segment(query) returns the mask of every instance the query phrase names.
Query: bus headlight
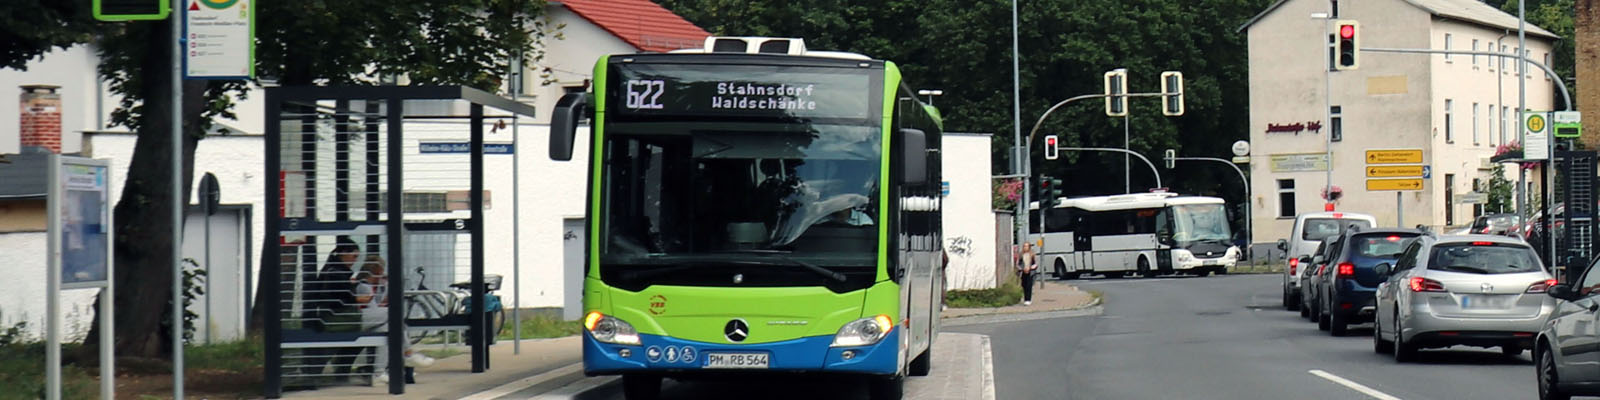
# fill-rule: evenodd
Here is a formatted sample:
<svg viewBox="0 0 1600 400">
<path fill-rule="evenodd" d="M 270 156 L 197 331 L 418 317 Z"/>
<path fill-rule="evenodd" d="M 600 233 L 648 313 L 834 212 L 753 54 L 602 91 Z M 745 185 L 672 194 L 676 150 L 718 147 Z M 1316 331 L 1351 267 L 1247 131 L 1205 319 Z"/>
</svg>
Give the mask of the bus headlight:
<svg viewBox="0 0 1600 400">
<path fill-rule="evenodd" d="M 1192 252 L 1186 250 L 1176 249 L 1171 252 L 1179 263 L 1183 263 L 1193 261 L 1194 259 Z"/>
<path fill-rule="evenodd" d="M 596 340 L 606 343 L 630 345 L 640 345 L 640 339 L 636 329 L 628 323 L 620 319 L 602 314 L 597 311 L 588 313 L 584 321 L 584 326 Z"/>
<path fill-rule="evenodd" d="M 873 317 L 859 319 L 848 323 L 842 326 L 837 333 L 831 347 L 840 347 L 863 346 L 875 344 L 887 336 L 894 326 L 892 319 L 886 315 L 878 315 Z"/>
</svg>

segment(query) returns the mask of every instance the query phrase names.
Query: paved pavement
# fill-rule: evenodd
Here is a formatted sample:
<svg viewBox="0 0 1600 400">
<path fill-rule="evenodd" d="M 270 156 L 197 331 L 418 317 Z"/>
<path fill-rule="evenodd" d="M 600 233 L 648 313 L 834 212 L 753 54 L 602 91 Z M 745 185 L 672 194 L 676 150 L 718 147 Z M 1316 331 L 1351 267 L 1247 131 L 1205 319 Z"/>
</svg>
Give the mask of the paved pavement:
<svg viewBox="0 0 1600 400">
<path fill-rule="evenodd" d="M 1280 306 L 1278 275 L 1229 275 L 1203 278 L 1097 279 L 1070 281 L 1073 285 L 1103 293 L 1105 304 L 1100 315 L 950 326 L 945 330 L 975 333 L 991 336 L 998 399 L 1507 399 L 1536 397 L 1531 363 L 1526 352 L 1518 358 L 1503 357 L 1497 350 L 1461 347 L 1422 351 L 1419 363 L 1397 364 L 1389 356 L 1372 353 L 1370 330 L 1358 328 L 1351 337 L 1332 337 Z"/>
<path fill-rule="evenodd" d="M 470 357 L 462 355 L 439 360 L 434 366 L 418 371 L 417 384 L 409 385 L 402 398 L 483 400 L 502 399 L 621 399 L 620 383 L 613 377 L 583 377 L 581 371 L 581 350 L 577 336 L 564 338 L 523 341 L 521 355 L 514 355 L 510 341 L 502 341 L 491 349 L 492 369 L 484 374 L 470 373 Z M 939 335 L 934 347 L 936 363 L 931 376 L 907 378 L 906 397 L 912 399 L 993 399 L 995 391 L 989 352 L 990 340 L 987 336 L 947 332 Z M 800 376 L 730 382 L 679 382 L 668 380 L 663 387 L 663 398 L 748 398 L 753 394 L 762 398 L 865 398 L 865 382 L 849 379 Z M 1046 282 L 1042 288 L 1036 287 L 1033 304 L 991 308 L 944 310 L 942 324 L 948 327 L 1094 314 L 1099 312 L 1099 296 L 1060 282 Z M 393 399 L 386 387 L 344 386 L 308 391 L 285 392 L 284 398 L 347 399 Z"/>
</svg>

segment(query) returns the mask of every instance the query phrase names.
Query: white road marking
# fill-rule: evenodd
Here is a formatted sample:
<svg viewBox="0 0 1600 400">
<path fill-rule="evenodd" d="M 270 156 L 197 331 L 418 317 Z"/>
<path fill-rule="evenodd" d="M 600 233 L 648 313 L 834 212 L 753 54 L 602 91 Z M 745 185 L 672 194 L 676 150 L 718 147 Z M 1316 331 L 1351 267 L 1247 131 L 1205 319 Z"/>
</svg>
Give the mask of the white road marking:
<svg viewBox="0 0 1600 400">
<path fill-rule="evenodd" d="M 533 376 L 525 378 L 461 398 L 460 400 L 492 400 L 520 391 L 560 376 L 575 373 L 581 371 L 582 367 L 581 363 L 576 363 Z"/>
<path fill-rule="evenodd" d="M 1321 370 L 1314 369 L 1307 371 L 1311 374 L 1328 380 L 1356 391 L 1367 395 L 1375 399 L 1384 400 L 1401 400 L 1400 398 L 1384 393 L 1358 383 Z"/>
<path fill-rule="evenodd" d="M 983 400 L 995 400 L 995 380 L 993 370 L 993 364 L 990 337 L 986 335 L 981 337 L 982 347 L 983 395 Z"/>
<path fill-rule="evenodd" d="M 602 386 L 618 381 L 621 378 L 614 376 L 608 376 L 604 377 L 598 377 L 586 378 L 562 387 L 550 392 L 533 397 L 528 400 L 569 400 Z"/>
</svg>

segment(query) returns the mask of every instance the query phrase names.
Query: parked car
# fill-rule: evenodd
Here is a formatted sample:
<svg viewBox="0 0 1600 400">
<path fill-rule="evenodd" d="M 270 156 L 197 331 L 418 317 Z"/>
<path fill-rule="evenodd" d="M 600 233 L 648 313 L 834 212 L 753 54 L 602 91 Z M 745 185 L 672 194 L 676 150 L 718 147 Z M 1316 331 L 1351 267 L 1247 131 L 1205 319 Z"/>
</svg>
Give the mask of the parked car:
<svg viewBox="0 0 1600 400">
<path fill-rule="evenodd" d="M 1351 229 L 1335 240 L 1324 268 L 1310 282 L 1312 296 L 1317 300 L 1312 305 L 1314 318 L 1321 329 L 1328 331 L 1334 336 L 1343 336 L 1347 334 L 1349 325 L 1372 322 L 1376 311 L 1375 296 L 1377 288 L 1384 280 L 1374 268 L 1380 264 L 1393 264 L 1410 241 L 1423 233 L 1416 229 Z"/>
<path fill-rule="evenodd" d="M 1409 243 L 1393 265 L 1381 262 L 1374 270 L 1386 280 L 1378 287 L 1374 341 L 1374 352 L 1391 352 L 1397 362 L 1408 362 L 1416 357 L 1418 349 L 1454 346 L 1499 347 L 1505 355 L 1514 356 L 1533 346 L 1535 337 L 1554 308 L 1554 299 L 1544 294 L 1556 281 L 1526 242 L 1510 237 L 1485 235 L 1438 236 L 1423 234 Z"/>
<path fill-rule="evenodd" d="M 1539 399 L 1569 399 L 1574 395 L 1600 395 L 1600 369 L 1595 369 L 1595 364 L 1600 363 L 1600 353 L 1594 352 L 1594 346 L 1600 342 L 1600 333 L 1593 328 L 1600 315 L 1600 270 L 1592 263 L 1576 282 L 1556 284 L 1550 287 L 1548 296 L 1555 299 L 1555 309 L 1536 339 L 1533 356 L 1538 384 Z"/>
<path fill-rule="evenodd" d="M 1506 235 L 1522 223 L 1520 216 L 1510 213 L 1497 213 L 1495 214 L 1487 214 L 1476 217 L 1468 229 L 1470 234 Z"/>
<path fill-rule="evenodd" d="M 1286 264 L 1283 270 L 1282 303 L 1284 308 L 1291 311 L 1297 310 L 1301 302 L 1301 272 L 1299 267 L 1300 257 L 1311 255 L 1321 240 L 1338 235 L 1351 224 L 1368 229 L 1376 224 L 1376 219 L 1372 215 L 1338 212 L 1318 212 L 1301 214 L 1296 217 L 1288 238 L 1277 241 L 1277 248 L 1285 254 Z"/>
<path fill-rule="evenodd" d="M 1302 285 L 1299 291 L 1300 304 L 1299 309 L 1301 316 L 1312 322 L 1316 322 L 1313 311 L 1315 295 L 1310 289 L 1316 285 L 1314 281 L 1320 272 L 1325 269 L 1330 250 L 1334 248 L 1333 243 L 1338 236 L 1326 238 L 1320 242 L 1316 250 L 1310 255 L 1301 257 L 1299 264 L 1301 269 L 1300 273 Z"/>
</svg>

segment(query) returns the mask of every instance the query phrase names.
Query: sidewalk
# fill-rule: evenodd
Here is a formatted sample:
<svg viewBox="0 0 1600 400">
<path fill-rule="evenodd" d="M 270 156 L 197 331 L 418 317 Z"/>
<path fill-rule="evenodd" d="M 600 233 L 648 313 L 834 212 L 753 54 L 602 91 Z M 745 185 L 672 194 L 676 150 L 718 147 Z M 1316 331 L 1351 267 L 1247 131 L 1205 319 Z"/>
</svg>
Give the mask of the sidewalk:
<svg viewBox="0 0 1600 400">
<path fill-rule="evenodd" d="M 1081 309 L 1094 306 L 1099 303 L 1099 298 L 1094 294 L 1081 290 L 1075 286 L 1054 281 L 1047 281 L 1042 288 L 1035 284 L 1032 304 L 1026 306 L 1019 304 L 1004 307 L 986 308 L 948 308 L 942 312 L 943 318 L 949 319 L 976 316 L 980 315 L 1033 313 Z"/>
<path fill-rule="evenodd" d="M 581 349 L 578 335 L 552 339 L 526 339 L 522 341 L 520 355 L 514 354 L 512 340 L 502 340 L 490 348 L 490 369 L 483 373 L 471 373 L 471 356 L 464 354 L 438 360 L 433 366 L 416 370 L 416 384 L 407 385 L 405 394 L 398 396 L 389 395 L 387 386 L 341 386 L 302 391 L 287 391 L 282 394 L 284 399 L 379 399 L 388 400 L 397 398 L 416 399 L 443 399 L 454 400 L 568 366 L 581 361 Z M 583 378 L 581 370 L 572 370 L 552 379 L 547 383 L 558 386 Z"/>
</svg>

